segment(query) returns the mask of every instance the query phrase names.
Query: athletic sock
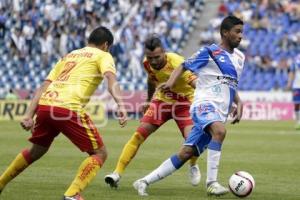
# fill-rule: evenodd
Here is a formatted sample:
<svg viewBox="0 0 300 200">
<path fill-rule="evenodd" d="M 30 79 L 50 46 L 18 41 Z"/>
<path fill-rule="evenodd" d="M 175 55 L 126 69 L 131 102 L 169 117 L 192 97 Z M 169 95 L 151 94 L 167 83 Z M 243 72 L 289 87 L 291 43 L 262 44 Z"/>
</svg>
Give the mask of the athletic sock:
<svg viewBox="0 0 300 200">
<path fill-rule="evenodd" d="M 206 183 L 207 185 L 213 182 L 217 181 L 218 170 L 221 154 L 221 149 L 222 145 L 220 142 L 213 140 L 212 139 L 208 146 L 207 161 L 207 178 Z"/>
<path fill-rule="evenodd" d="M 161 165 L 143 178 L 142 179 L 146 181 L 149 185 L 150 184 L 154 183 L 170 175 L 175 171 L 181 167 L 185 162 L 181 161 L 177 155 L 173 155 L 162 163 Z"/>
<path fill-rule="evenodd" d="M 123 149 L 118 161 L 116 168 L 114 171 L 115 172 L 121 175 L 124 171 L 127 166 L 134 157 L 136 154 L 140 145 L 144 142 L 144 138 L 143 137 L 139 132 L 135 132 L 133 136 L 131 138 L 126 144 Z"/>
<path fill-rule="evenodd" d="M 5 172 L 0 176 L 0 190 L 4 190 L 2 189 L 13 179 L 18 175 L 32 163 L 32 160 L 30 154 L 28 150 L 24 150 L 16 156 L 16 157 L 7 168 Z"/>
<path fill-rule="evenodd" d="M 94 178 L 101 167 L 103 163 L 98 156 L 94 155 L 92 156 L 90 156 L 84 160 L 80 166 L 75 178 L 67 190 L 64 195 L 67 196 L 73 196 L 82 191 L 92 180 Z"/>
</svg>

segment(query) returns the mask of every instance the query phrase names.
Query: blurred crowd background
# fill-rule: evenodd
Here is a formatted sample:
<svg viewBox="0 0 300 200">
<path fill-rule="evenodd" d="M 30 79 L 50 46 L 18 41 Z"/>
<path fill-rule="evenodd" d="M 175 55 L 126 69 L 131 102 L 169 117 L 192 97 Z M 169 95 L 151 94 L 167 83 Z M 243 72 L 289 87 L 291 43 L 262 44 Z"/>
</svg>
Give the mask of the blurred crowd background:
<svg viewBox="0 0 300 200">
<path fill-rule="evenodd" d="M 74 49 L 83 47 L 89 34 L 96 26 L 103 25 L 109 27 L 115 35 L 115 42 L 111 50 L 117 64 L 118 77 L 123 90 L 143 90 L 147 89 L 145 74 L 142 66 L 143 54 L 143 43 L 147 35 L 154 33 L 160 36 L 166 49 L 180 53 L 188 40 L 190 34 L 196 25 L 201 22 L 201 13 L 205 12 L 205 4 L 209 0 L 98 0 L 0 0 L 0 98 L 10 97 L 17 91 L 24 90 L 28 92 L 25 98 L 29 98 L 34 90 L 39 86 L 55 63 L 62 56 Z M 231 14 L 241 17 L 245 21 L 244 36 L 241 48 L 246 55 L 247 63 L 239 85 L 240 90 L 258 90 L 285 90 L 289 68 L 292 64 L 294 59 L 300 52 L 300 0 L 227 0 L 223 1 L 211 0 L 220 4 L 216 16 L 210 20 L 209 26 L 198 34 L 199 39 L 198 48 L 209 43 L 219 43 L 219 26 L 224 16 Z"/>
</svg>

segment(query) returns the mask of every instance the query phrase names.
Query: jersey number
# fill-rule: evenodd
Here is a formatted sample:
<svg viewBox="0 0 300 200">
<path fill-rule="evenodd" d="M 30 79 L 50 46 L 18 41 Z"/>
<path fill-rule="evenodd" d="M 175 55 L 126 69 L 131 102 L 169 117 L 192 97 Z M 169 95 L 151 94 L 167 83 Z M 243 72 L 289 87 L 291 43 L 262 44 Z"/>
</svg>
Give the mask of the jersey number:
<svg viewBox="0 0 300 200">
<path fill-rule="evenodd" d="M 64 69 L 60 74 L 57 79 L 59 81 L 67 81 L 69 78 L 70 74 L 69 74 L 72 69 L 77 65 L 77 63 L 73 61 L 69 61 L 71 62 L 67 62 L 64 67 Z"/>
</svg>

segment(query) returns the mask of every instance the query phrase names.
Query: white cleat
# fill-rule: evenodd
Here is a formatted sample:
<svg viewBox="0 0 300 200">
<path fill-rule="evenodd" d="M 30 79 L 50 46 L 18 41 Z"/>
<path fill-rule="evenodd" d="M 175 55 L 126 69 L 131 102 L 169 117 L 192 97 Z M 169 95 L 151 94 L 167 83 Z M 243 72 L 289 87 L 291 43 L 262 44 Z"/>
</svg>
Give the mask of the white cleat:
<svg viewBox="0 0 300 200">
<path fill-rule="evenodd" d="M 138 194 L 138 195 L 143 196 L 148 196 L 148 192 L 147 194 L 146 189 L 148 186 L 147 182 L 145 180 L 139 179 L 140 180 L 136 180 L 133 184 L 133 187 L 137 190 Z"/>
<path fill-rule="evenodd" d="M 207 187 L 207 193 L 208 195 L 221 196 L 227 194 L 229 191 L 229 189 L 221 185 L 217 182 L 214 182 L 210 184 Z"/>
<path fill-rule="evenodd" d="M 200 170 L 198 165 L 196 164 L 197 165 L 190 166 L 189 171 L 189 175 L 190 181 L 193 186 L 195 186 L 199 185 L 201 179 L 201 175 Z"/>
<path fill-rule="evenodd" d="M 119 182 L 121 178 L 119 174 L 114 172 L 114 173 L 106 175 L 104 179 L 106 183 L 110 185 L 111 188 L 117 188 L 118 186 L 118 182 Z"/>
</svg>

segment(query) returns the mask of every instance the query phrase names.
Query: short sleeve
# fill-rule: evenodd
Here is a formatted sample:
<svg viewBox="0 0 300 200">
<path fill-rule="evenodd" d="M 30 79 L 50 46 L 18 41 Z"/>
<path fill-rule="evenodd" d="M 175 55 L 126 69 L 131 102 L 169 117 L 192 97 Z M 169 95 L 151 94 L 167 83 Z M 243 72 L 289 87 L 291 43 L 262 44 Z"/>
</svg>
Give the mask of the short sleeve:
<svg viewBox="0 0 300 200">
<path fill-rule="evenodd" d="M 175 53 L 168 53 L 167 56 L 170 57 L 170 61 L 172 66 L 175 68 L 179 67 L 184 61 L 184 57 L 181 56 Z"/>
<path fill-rule="evenodd" d="M 111 72 L 115 74 L 116 74 L 116 70 L 115 65 L 113 58 L 110 53 L 105 53 L 100 59 L 98 65 L 99 63 L 99 69 L 102 75 L 103 74 L 107 72 Z"/>
<path fill-rule="evenodd" d="M 185 82 L 190 83 L 196 79 L 197 79 L 197 76 L 190 71 L 188 70 L 184 72 L 182 76 L 185 81 Z"/>
<path fill-rule="evenodd" d="M 62 59 L 58 61 L 52 69 L 48 75 L 46 79 L 46 80 L 51 81 L 53 81 L 57 79 L 60 74 L 62 70 L 64 65 Z"/>
<path fill-rule="evenodd" d="M 209 54 L 207 49 L 205 48 L 201 48 L 201 49 L 191 56 L 191 57 L 184 61 L 182 65 L 184 68 L 193 72 L 198 72 L 202 67 L 206 66 L 209 60 Z"/>
</svg>

